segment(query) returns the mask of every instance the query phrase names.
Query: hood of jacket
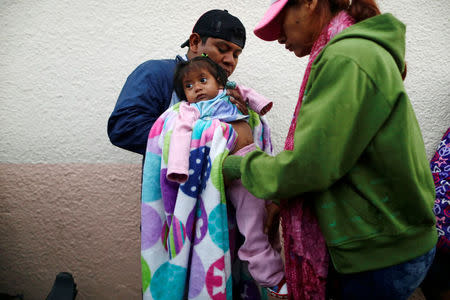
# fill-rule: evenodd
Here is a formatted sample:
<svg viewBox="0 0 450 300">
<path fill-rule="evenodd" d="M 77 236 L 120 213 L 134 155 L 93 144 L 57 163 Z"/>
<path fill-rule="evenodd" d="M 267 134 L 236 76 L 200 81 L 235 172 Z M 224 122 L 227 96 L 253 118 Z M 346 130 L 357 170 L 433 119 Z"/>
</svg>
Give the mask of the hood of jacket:
<svg viewBox="0 0 450 300">
<path fill-rule="evenodd" d="M 405 24 L 400 21 L 391 14 L 390 13 L 386 13 L 365 20 L 357 23 L 349 27 L 333 38 L 327 46 L 337 42 L 343 39 L 352 38 L 361 38 L 370 40 L 380 45 L 390 53 L 394 59 L 401 73 L 403 73 L 405 66 L 405 36 L 406 28 Z"/>
</svg>

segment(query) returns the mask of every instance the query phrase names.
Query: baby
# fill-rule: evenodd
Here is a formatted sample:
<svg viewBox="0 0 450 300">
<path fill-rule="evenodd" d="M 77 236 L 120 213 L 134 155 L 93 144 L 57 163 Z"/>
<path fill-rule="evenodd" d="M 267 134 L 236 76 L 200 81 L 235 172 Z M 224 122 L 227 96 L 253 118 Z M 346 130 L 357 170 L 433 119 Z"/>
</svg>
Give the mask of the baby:
<svg viewBox="0 0 450 300">
<path fill-rule="evenodd" d="M 201 56 L 186 62 L 181 62 L 177 67 L 174 77 L 174 88 L 179 98 L 188 100 L 180 102 L 179 113 L 171 137 L 169 154 L 167 179 L 181 183 L 187 182 L 189 175 L 189 157 L 192 129 L 197 119 L 218 119 L 223 122 L 230 123 L 234 128 L 238 125 L 240 129 L 232 153 L 243 156 L 256 148 L 250 128 L 247 122 L 250 117 L 240 112 L 234 104 L 230 102 L 229 97 L 226 92 L 226 88 L 232 88 L 238 90 L 251 109 L 263 116 L 272 108 L 272 102 L 268 100 L 251 89 L 237 86 L 229 82 L 225 71 L 217 64 L 207 57 Z M 239 231 L 245 238 L 243 245 L 239 248 L 238 255 L 241 260 L 248 261 L 250 274 L 262 286 L 267 287 L 269 293 L 280 298 L 287 298 L 287 288 L 285 282 L 283 263 L 279 252 L 272 248 L 267 235 L 263 232 L 264 222 L 266 215 L 265 206 L 266 202 L 255 197 L 246 190 L 240 180 L 232 182 L 226 191 L 236 210 L 236 218 Z"/>
</svg>

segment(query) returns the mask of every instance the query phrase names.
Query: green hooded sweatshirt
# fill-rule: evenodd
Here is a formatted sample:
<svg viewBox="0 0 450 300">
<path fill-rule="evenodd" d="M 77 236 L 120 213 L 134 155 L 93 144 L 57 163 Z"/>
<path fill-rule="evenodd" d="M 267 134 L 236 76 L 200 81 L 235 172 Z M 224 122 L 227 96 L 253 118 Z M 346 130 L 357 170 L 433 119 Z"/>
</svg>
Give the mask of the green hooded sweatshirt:
<svg viewBox="0 0 450 300">
<path fill-rule="evenodd" d="M 244 157 L 230 156 L 224 161 L 224 175 L 230 179 L 241 177 L 243 185 L 254 195 L 263 199 L 296 201 L 299 197 L 312 202 L 333 263 L 339 273 L 353 273 L 386 267 L 408 261 L 426 253 L 436 244 L 435 217 L 432 210 L 435 196 L 434 185 L 420 129 L 411 104 L 404 87 L 401 75 L 404 69 L 405 35 L 405 25 L 390 14 L 384 14 L 360 22 L 346 29 L 332 39 L 317 57 L 312 67 L 294 136 L 294 151 L 284 151 L 273 157 L 261 151 L 253 151 Z"/>
</svg>

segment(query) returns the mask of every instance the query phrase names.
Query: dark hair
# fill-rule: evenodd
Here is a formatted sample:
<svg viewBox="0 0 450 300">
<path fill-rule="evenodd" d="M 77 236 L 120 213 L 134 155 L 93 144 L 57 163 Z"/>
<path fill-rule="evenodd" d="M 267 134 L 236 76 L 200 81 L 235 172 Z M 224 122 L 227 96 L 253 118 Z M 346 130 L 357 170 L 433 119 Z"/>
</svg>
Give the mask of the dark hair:
<svg viewBox="0 0 450 300">
<path fill-rule="evenodd" d="M 187 61 L 182 61 L 178 63 L 175 70 L 173 83 L 174 89 L 177 95 L 181 100 L 185 100 L 186 96 L 184 92 L 183 80 L 188 73 L 192 71 L 202 69 L 206 69 L 221 85 L 225 87 L 228 79 L 226 72 L 223 68 L 208 57 L 204 56 L 199 56 Z"/>
<path fill-rule="evenodd" d="M 210 36 L 200 36 L 201 43 L 204 45 L 205 45 L 207 40 Z M 181 47 L 188 47 L 190 50 L 189 38 L 186 42 L 181 45 Z"/>
<path fill-rule="evenodd" d="M 375 1 L 376 0 L 318 0 L 316 10 L 317 19 L 315 17 L 316 23 L 315 25 L 319 28 L 324 28 L 326 21 L 339 12 L 346 9 L 350 16 L 354 18 L 355 22 L 359 22 L 369 18 L 380 14 L 380 11 Z M 286 6 L 292 6 L 299 5 L 311 0 L 289 0 Z M 315 39 L 318 37 L 314 37 L 314 41 Z M 318 35 L 321 31 L 319 30 Z"/>
<path fill-rule="evenodd" d="M 206 44 L 207 39 L 211 36 L 200 36 L 201 41 L 203 45 Z"/>
</svg>

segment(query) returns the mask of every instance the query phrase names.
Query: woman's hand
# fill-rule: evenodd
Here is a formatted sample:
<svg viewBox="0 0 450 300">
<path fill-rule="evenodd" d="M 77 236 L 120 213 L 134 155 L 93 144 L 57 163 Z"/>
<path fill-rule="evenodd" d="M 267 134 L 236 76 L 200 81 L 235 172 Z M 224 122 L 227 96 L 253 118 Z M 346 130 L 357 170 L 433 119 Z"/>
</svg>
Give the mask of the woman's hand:
<svg viewBox="0 0 450 300">
<path fill-rule="evenodd" d="M 248 115 L 248 112 L 247 105 L 244 100 L 240 94 L 238 90 L 231 89 L 227 89 L 227 96 L 228 94 L 230 98 L 230 102 L 231 102 L 236 105 L 240 112 L 244 114 L 244 115 Z"/>
<path fill-rule="evenodd" d="M 264 233 L 269 235 L 269 238 L 274 232 L 278 231 L 280 210 L 279 205 L 278 205 L 273 202 L 269 202 L 271 203 L 266 204 L 266 211 L 267 215 L 264 226 Z"/>
</svg>

